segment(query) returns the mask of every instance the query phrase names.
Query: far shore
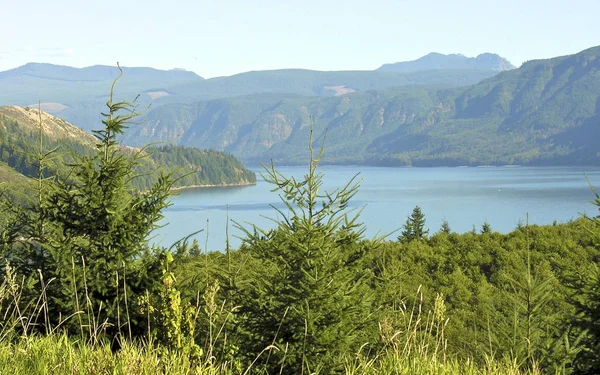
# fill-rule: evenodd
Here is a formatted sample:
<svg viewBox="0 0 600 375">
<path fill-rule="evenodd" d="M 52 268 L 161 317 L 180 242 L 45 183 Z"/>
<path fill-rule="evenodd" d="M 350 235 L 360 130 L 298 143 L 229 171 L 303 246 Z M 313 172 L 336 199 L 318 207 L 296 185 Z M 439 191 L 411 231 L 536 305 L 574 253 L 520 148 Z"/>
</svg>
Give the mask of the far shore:
<svg viewBox="0 0 600 375">
<path fill-rule="evenodd" d="M 224 187 L 248 186 L 249 186 L 258 184 L 256 183 L 258 182 L 244 182 L 246 183 L 240 183 L 222 184 L 218 184 L 196 185 L 192 185 L 177 187 L 173 187 L 172 186 L 171 191 L 177 191 L 189 189 L 202 188 Z"/>
</svg>

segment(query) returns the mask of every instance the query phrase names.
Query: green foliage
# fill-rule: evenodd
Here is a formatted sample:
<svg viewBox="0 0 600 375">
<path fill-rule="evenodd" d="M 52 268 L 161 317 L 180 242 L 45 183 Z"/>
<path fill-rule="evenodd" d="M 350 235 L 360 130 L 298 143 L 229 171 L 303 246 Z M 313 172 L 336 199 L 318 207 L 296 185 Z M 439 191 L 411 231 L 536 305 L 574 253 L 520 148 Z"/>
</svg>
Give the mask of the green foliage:
<svg viewBox="0 0 600 375">
<path fill-rule="evenodd" d="M 451 229 L 447 220 L 445 219 L 444 219 L 440 228 L 440 232 L 442 233 L 449 234 L 451 233 Z"/>
<path fill-rule="evenodd" d="M 550 312 L 547 306 L 554 297 L 552 289 L 555 281 L 551 273 L 544 275 L 544 267 L 548 263 L 543 263 L 538 267 L 538 271 L 534 274 L 531 266 L 529 244 L 528 244 L 526 268 L 514 277 L 507 276 L 507 283 L 512 290 L 507 296 L 514 306 L 514 310 L 506 331 L 502 332 L 502 324 L 498 330 L 497 334 L 506 334 L 506 337 L 511 344 L 510 359 L 522 366 L 530 368 L 540 363 L 547 365 L 552 359 L 548 350 L 551 345 L 552 336 L 558 332 L 552 332 L 553 328 L 547 318 Z M 482 230 L 482 234 L 489 233 Z"/>
<path fill-rule="evenodd" d="M 148 315 L 148 330 L 152 329 L 149 336 L 164 349 L 177 350 L 191 358 L 197 358 L 201 356 L 202 352 L 198 345 L 194 342 L 195 330 L 196 311 L 189 302 L 182 301 L 180 292 L 176 287 L 176 278 L 170 267 L 174 260 L 173 256 L 169 251 L 160 255 L 162 271 L 162 285 L 152 297 L 148 293 L 139 300 L 142 314 Z"/>
<path fill-rule="evenodd" d="M 575 290 L 568 286 L 571 275 L 578 274 L 590 264 L 597 263 L 600 253 L 594 245 L 597 235 L 589 232 L 584 220 L 578 220 L 567 225 L 547 226 L 533 226 L 504 235 L 494 232 L 483 234 L 436 233 L 425 241 L 415 241 L 408 243 L 385 243 L 363 260 L 366 267 L 374 270 L 376 278 L 374 285 L 378 306 L 383 308 L 383 318 L 394 321 L 392 312 L 405 305 L 410 310 L 413 303 L 411 296 L 420 288 L 425 298 L 423 306 L 433 306 L 432 298 L 437 293 L 444 295 L 449 322 L 445 330 L 449 352 L 464 358 L 472 358 L 476 352 L 475 360 L 483 361 L 486 355 L 499 359 L 516 362 L 523 366 L 539 366 L 548 371 L 568 372 L 577 362 L 575 358 L 582 341 L 577 330 L 569 329 L 576 304 L 570 301 L 571 295 Z M 590 301 L 582 296 L 580 301 Z"/>
<path fill-rule="evenodd" d="M 571 281 L 576 293 L 572 298 L 577 314 L 574 319 L 574 326 L 576 329 L 573 333 L 572 340 L 577 344 L 581 344 L 576 353 L 576 359 L 574 362 L 575 374 L 597 374 L 600 369 L 600 362 L 598 355 L 600 347 L 600 272 L 597 263 L 579 272 L 577 277 Z"/>
<path fill-rule="evenodd" d="M 1 231 L 4 260 L 12 262 L 23 276 L 28 278 L 28 285 L 37 282 L 51 296 L 44 305 L 46 331 L 64 324 L 63 316 L 78 315 L 83 307 L 88 311 L 86 328 L 90 337 L 95 337 L 99 329 L 115 334 L 121 331 L 121 310 L 128 315 L 128 328 L 131 336 L 134 316 L 129 316 L 128 295 L 133 299 L 147 289 L 151 290 L 157 270 L 156 263 L 148 247 L 148 237 L 162 217 L 161 210 L 168 206 L 173 180 L 169 175 L 163 175 L 146 193 L 135 192 L 128 182 L 136 176 L 134 169 L 141 157 L 139 152 L 132 156 L 119 146 L 116 137 L 136 115 L 132 104 L 124 101 L 113 103 L 111 91 L 104 122 L 104 129 L 96 133 L 98 140 L 97 151 L 89 155 L 71 154 L 66 176 L 56 176 L 52 179 L 43 178 L 48 157 L 55 151 L 45 151 L 41 130 L 37 163 L 38 175 L 37 200 L 23 207 L 3 202 L 12 212 Z M 67 321 L 66 325 L 75 331 L 75 321 Z M 83 332 L 83 324 L 80 318 L 79 327 Z M 126 283 L 128 277 L 133 281 Z"/>
<path fill-rule="evenodd" d="M 575 291 L 571 297 L 576 313 L 573 323 L 575 330 L 572 334 L 571 340 L 577 344 L 581 343 L 581 347 L 576 351 L 575 370 L 575 374 L 592 374 L 600 372 L 600 358 L 597 356 L 600 351 L 600 270 L 597 259 L 596 262 L 586 265 L 573 274 L 569 282 L 571 286 Z M 593 226 L 590 230 L 596 234 L 600 234 L 600 216 L 596 216 L 590 219 Z M 600 207 L 600 196 L 594 187 L 589 183 L 595 198 L 593 203 L 596 207 Z M 594 244 L 596 248 L 600 248 L 600 237 L 596 236 Z"/>
<path fill-rule="evenodd" d="M 401 235 L 397 239 L 402 242 L 407 243 L 411 242 L 415 240 L 420 240 L 426 238 L 430 230 L 425 229 L 425 217 L 421 210 L 420 206 L 416 206 L 408 217 L 403 227 Z"/>
<path fill-rule="evenodd" d="M 96 153 L 96 142 L 99 140 L 59 119 L 44 114 L 43 133 L 39 132 L 40 127 L 31 117 L 43 116 L 41 112 L 32 109 L 15 107 L 0 107 L 0 185 L 4 185 L 13 198 L 24 200 L 23 195 L 32 194 L 30 184 L 25 177 L 38 178 L 38 155 L 53 154 L 44 161 L 43 177 L 60 176 L 65 180 L 70 178 L 68 166 L 81 157 L 90 157 Z M 256 182 L 255 174 L 243 166 L 237 159 L 222 151 L 204 150 L 180 146 L 161 146 L 149 147 L 143 150 L 124 147 L 115 144 L 123 153 L 123 157 L 130 159 L 136 172 L 136 177 L 127 181 L 128 185 L 142 191 L 150 189 L 160 178 L 161 171 L 174 176 L 174 187 L 209 185 L 247 184 Z M 120 129 L 115 135 L 122 134 L 124 129 Z M 134 108 L 121 108 L 129 111 Z M 106 137 L 103 132 L 99 137 Z"/>
<path fill-rule="evenodd" d="M 230 375 L 238 373 L 220 364 L 198 364 L 176 350 L 172 350 L 167 347 L 156 350 L 154 346 L 146 342 L 123 342 L 121 349 L 117 352 L 113 351 L 109 343 L 103 342 L 97 345 L 90 345 L 64 335 L 55 334 L 45 337 L 32 337 L 28 339 L 17 340 L 15 345 L 8 345 L 4 342 L 0 349 L 0 366 L 4 372 L 16 375 L 35 374 L 47 374 L 51 371 L 58 374 L 112 374 L 135 375 L 153 375 L 157 374 L 172 375 L 190 375 L 195 374 L 218 375 Z"/>
<path fill-rule="evenodd" d="M 204 150 L 189 147 L 168 145 L 157 147 L 153 147 L 147 148 L 154 165 L 159 165 L 167 170 L 172 170 L 177 180 L 177 186 L 195 186 L 228 185 L 257 183 L 255 173 L 245 168 L 239 160 L 224 152 L 210 149 Z"/>
<path fill-rule="evenodd" d="M 364 343 L 369 342 L 369 311 L 370 301 L 367 281 L 368 271 L 355 268 L 365 249 L 359 242 L 363 230 L 357 222 L 358 215 L 349 216 L 347 209 L 350 199 L 355 195 L 358 186 L 352 179 L 345 187 L 334 192 L 321 192 L 322 174 L 316 171 L 323 149 L 315 156 L 311 146 L 309 171 L 301 180 L 285 177 L 272 165 L 266 169 L 265 180 L 274 184 L 289 212 L 289 216 L 280 211 L 276 229 L 264 231 L 255 227 L 247 232 L 241 252 L 249 254 L 261 267 L 251 271 L 253 282 L 240 287 L 244 300 L 241 309 L 246 344 L 256 353 L 272 345 L 272 351 L 263 363 L 268 374 L 280 371 L 284 373 L 315 372 L 330 373 L 342 371 L 345 355 L 355 352 Z M 371 335 L 375 327 L 371 325 Z"/>
<path fill-rule="evenodd" d="M 130 158 L 118 145 L 116 137 L 124 131 L 126 124 L 136 116 L 132 103 L 122 101 L 113 104 L 112 93 L 107 104 L 108 110 L 103 121 L 104 129 L 94 133 L 99 141 L 97 153 L 91 156 L 74 156 L 75 161 L 72 165 L 69 180 L 58 180 L 43 206 L 43 214 L 49 228 L 45 244 L 50 248 L 56 269 L 57 285 L 66 295 L 59 308 L 66 309 L 71 303 L 70 299 L 76 292 L 75 285 L 87 285 L 94 301 L 103 304 L 109 316 L 116 316 L 119 308 L 118 287 L 115 283 L 115 277 L 120 274 L 140 282 L 142 277 L 136 261 L 147 251 L 149 234 L 157 227 L 157 222 L 162 219 L 161 211 L 169 205 L 169 196 L 174 180 L 168 175 L 162 175 L 150 189 L 143 193 L 134 193 L 127 183 L 135 177 L 134 167 L 140 158 L 139 153 Z M 133 284 L 129 286 L 143 287 L 137 293 L 149 286 Z"/>
<path fill-rule="evenodd" d="M 492 231 L 491 225 L 489 223 L 486 219 L 482 225 L 481 232 L 483 234 L 491 233 Z"/>
<path fill-rule="evenodd" d="M 108 344 L 93 346 L 59 335 L 18 340 L 14 345 L 0 345 L 0 366 L 4 372 L 16 375 L 45 374 L 49 373 L 49 369 L 61 374 L 66 373 L 76 375 L 98 374 L 151 375 L 159 374 L 170 375 L 228 375 L 248 373 L 256 373 L 250 368 L 239 371 L 231 368 L 228 363 L 206 363 L 198 364 L 190 361 L 189 358 L 176 351 L 165 350 L 159 352 L 151 345 L 144 343 L 133 343 L 125 342 L 123 348 L 117 352 L 113 352 Z M 347 364 L 343 373 L 347 375 L 395 374 L 418 375 L 428 375 L 432 373 L 443 375 L 523 375 L 527 374 L 536 375 L 540 372 L 522 372 L 513 364 L 490 361 L 486 364 L 481 366 L 472 362 L 453 359 L 444 360 L 442 356 L 436 358 L 425 353 L 410 356 L 406 356 L 399 352 L 390 351 L 381 354 L 374 359 L 367 355 L 361 354 Z"/>
<path fill-rule="evenodd" d="M 59 144 L 56 138 L 45 133 L 39 134 L 39 128 L 37 122 L 35 125 L 37 129 L 31 129 L 30 119 L 18 118 L 15 114 L 21 114 L 16 111 L 10 111 L 10 106 L 0 113 L 0 161 L 25 176 L 32 177 L 37 176 L 38 170 L 37 156 L 40 151 L 38 146 L 41 142 L 43 155 L 55 149 Z M 62 165 L 71 163 L 73 159 L 69 153 L 63 153 L 51 159 L 46 161 L 44 176 L 56 175 L 64 170 Z M 62 146 L 78 154 L 91 154 L 93 147 L 89 139 L 74 140 L 64 137 Z M 33 112 L 31 109 L 26 112 Z M 11 178 L 4 181 L 11 181 Z"/>
</svg>

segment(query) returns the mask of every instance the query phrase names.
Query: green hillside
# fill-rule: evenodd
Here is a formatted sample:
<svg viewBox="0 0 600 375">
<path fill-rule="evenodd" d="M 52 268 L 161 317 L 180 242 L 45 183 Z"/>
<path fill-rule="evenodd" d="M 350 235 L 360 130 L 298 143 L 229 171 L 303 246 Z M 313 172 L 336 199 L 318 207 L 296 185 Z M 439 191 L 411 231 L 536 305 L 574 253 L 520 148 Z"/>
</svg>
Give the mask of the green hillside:
<svg viewBox="0 0 600 375">
<path fill-rule="evenodd" d="M 173 185 L 177 187 L 207 185 L 245 184 L 257 182 L 254 173 L 245 168 L 238 160 L 225 152 L 173 146 L 158 146 L 148 148 L 141 153 L 145 156 L 137 167 L 139 176 L 131 182 L 132 186 L 144 190 L 155 182 L 161 171 L 182 177 Z M 28 177 L 38 176 L 37 159 L 40 144 L 39 121 L 40 112 L 36 109 L 13 106 L 0 107 L 0 183 L 7 183 L 12 190 L 23 191 L 28 183 Z M 41 111 L 41 121 L 43 125 L 42 141 L 44 154 L 56 148 L 58 151 L 45 164 L 45 176 L 65 176 L 67 172 L 67 165 L 73 161 L 72 153 L 76 155 L 90 155 L 96 151 L 97 138 L 58 118 Z M 123 149 L 126 155 L 132 156 L 140 150 L 127 147 Z"/>
<path fill-rule="evenodd" d="M 498 71 L 473 69 L 464 70 L 460 69 L 424 70 L 405 73 L 373 71 L 334 71 L 328 72 L 297 69 L 247 72 L 227 77 L 220 77 L 199 82 L 195 82 L 175 87 L 173 91 L 190 99 L 201 100 L 233 97 L 261 93 L 275 93 L 296 94 L 306 96 L 333 96 L 338 95 L 342 92 L 359 92 L 394 87 L 421 84 L 435 84 L 453 86 L 464 86 L 472 84 L 495 75 Z M 173 98 L 164 98 L 164 103 L 177 99 Z"/>
<path fill-rule="evenodd" d="M 308 138 L 309 115 L 313 117 L 318 141 L 327 133 L 329 147 L 323 159 L 328 162 L 404 165 L 556 164 L 599 164 L 598 124 L 600 116 L 600 47 L 595 47 L 574 55 L 528 62 L 518 69 L 507 71 L 469 87 L 455 88 L 436 86 L 411 86 L 353 93 L 332 97 L 303 97 L 288 95 L 253 95 L 188 104 L 166 105 L 149 111 L 144 124 L 129 133 L 125 141 L 134 145 L 158 140 L 199 147 L 212 147 L 225 150 L 245 160 L 266 161 L 272 158 L 285 163 L 294 163 L 302 160 L 303 146 Z"/>
<path fill-rule="evenodd" d="M 24 204 L 27 202 L 27 198 L 33 194 L 35 186 L 34 180 L 26 177 L 22 174 L 16 171 L 3 162 L 0 162 L 0 196 L 5 196 L 14 202 Z M 1 213 L 0 216 L 4 216 Z"/>
<path fill-rule="evenodd" d="M 329 72 L 295 69 L 247 72 L 227 77 L 219 77 L 205 80 L 191 72 L 176 70 L 164 71 L 148 68 L 124 68 L 122 87 L 117 96 L 118 100 L 130 99 L 139 94 L 138 102 L 140 109 L 150 105 L 156 107 L 170 103 L 188 103 L 196 101 L 235 97 L 245 95 L 265 93 L 292 94 L 307 96 L 333 96 L 346 93 L 417 84 L 436 84 L 452 86 L 464 86 L 476 83 L 498 73 L 493 69 L 448 69 L 402 73 L 375 71 L 335 71 Z M 103 108 L 112 82 L 118 74 L 117 67 L 95 66 L 81 69 L 47 64 L 30 63 L 21 67 L 0 73 L 0 105 L 12 105 L 27 106 L 42 101 L 42 109 L 62 118 L 87 130 L 92 130 L 100 120 L 99 109 Z"/>
</svg>

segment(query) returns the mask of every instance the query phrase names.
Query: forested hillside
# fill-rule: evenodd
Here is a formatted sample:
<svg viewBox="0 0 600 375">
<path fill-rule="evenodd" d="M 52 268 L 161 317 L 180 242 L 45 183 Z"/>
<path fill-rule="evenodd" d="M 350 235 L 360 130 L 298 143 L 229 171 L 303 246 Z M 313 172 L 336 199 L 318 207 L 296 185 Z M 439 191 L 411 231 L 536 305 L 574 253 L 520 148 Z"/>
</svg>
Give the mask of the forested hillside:
<svg viewBox="0 0 600 375">
<path fill-rule="evenodd" d="M 403 73 L 375 71 L 335 71 L 329 72 L 293 69 L 248 72 L 226 77 L 218 77 L 205 80 L 194 73 L 178 70 L 165 71 L 148 68 L 124 68 L 123 89 L 117 94 L 119 99 L 130 99 L 139 94 L 137 101 L 140 108 L 150 105 L 157 107 L 169 103 L 188 103 L 196 101 L 235 97 L 245 95 L 267 93 L 292 94 L 307 96 L 334 96 L 346 93 L 417 84 L 437 84 L 451 86 L 471 85 L 498 73 L 494 69 L 444 69 Z M 79 126 L 88 131 L 94 128 L 101 119 L 98 109 L 105 105 L 112 80 L 117 77 L 119 70 L 113 66 L 94 66 L 81 69 L 48 64 L 31 63 L 21 67 L 0 73 L 0 105 L 30 106 L 41 100 L 42 109 Z"/>
<path fill-rule="evenodd" d="M 328 98 L 302 97 L 287 95 L 254 95 L 189 104 L 174 104 L 155 108 L 148 113 L 145 124 L 126 135 L 126 143 L 141 144 L 155 140 L 176 139 L 176 143 L 192 146 L 220 148 L 248 161 L 267 161 L 272 158 L 285 163 L 299 163 L 308 135 L 309 116 L 313 119 L 317 143 L 326 135 L 330 142 L 323 161 L 335 163 L 365 163 L 377 165 L 409 165 L 418 166 L 511 164 L 596 165 L 600 164 L 598 136 L 600 115 L 600 46 L 574 55 L 528 62 L 518 69 L 510 70 L 466 88 L 451 88 L 435 86 L 414 86 L 354 93 Z"/>
<path fill-rule="evenodd" d="M 60 176 L 68 179 L 68 165 L 74 162 L 78 156 L 89 156 L 97 151 L 97 138 L 58 118 L 29 107 L 4 106 L 0 108 L 0 162 L 4 165 L 0 180 L 8 185 L 17 184 L 22 187 L 26 177 L 37 177 L 41 144 L 42 154 L 51 153 L 44 164 L 44 176 Z M 124 154 L 131 158 L 138 158 L 136 169 L 138 176 L 130 181 L 131 186 L 143 190 L 154 184 L 160 175 L 161 171 L 167 174 L 172 173 L 177 179 L 173 187 L 212 185 L 244 184 L 255 183 L 256 179 L 254 173 L 245 168 L 238 160 L 225 152 L 212 150 L 203 150 L 178 146 L 153 146 L 142 150 L 122 147 Z M 40 134 L 40 120 L 43 126 Z"/>
</svg>

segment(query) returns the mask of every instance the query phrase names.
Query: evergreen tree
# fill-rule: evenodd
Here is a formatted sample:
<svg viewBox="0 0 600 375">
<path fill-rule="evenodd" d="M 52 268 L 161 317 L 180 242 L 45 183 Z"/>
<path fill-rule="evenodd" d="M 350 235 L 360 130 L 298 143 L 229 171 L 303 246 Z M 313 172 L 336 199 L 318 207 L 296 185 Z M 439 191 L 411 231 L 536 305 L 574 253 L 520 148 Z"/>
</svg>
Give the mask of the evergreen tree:
<svg viewBox="0 0 600 375">
<path fill-rule="evenodd" d="M 600 373 L 600 358 L 598 354 L 600 351 L 600 270 L 597 265 L 592 265 L 589 269 L 581 271 L 571 282 L 571 286 L 575 291 L 571 297 L 571 301 L 576 308 L 577 312 L 573 320 L 573 325 L 576 329 L 572 335 L 572 341 L 581 342 L 581 345 L 574 361 L 575 374 L 583 374 L 588 375 Z"/>
<path fill-rule="evenodd" d="M 451 229 L 447 220 L 445 219 L 444 219 L 441 226 L 440 231 L 442 233 L 449 234 L 451 233 Z"/>
<path fill-rule="evenodd" d="M 576 307 L 577 314 L 574 319 L 573 325 L 580 336 L 575 339 L 581 339 L 582 347 L 578 353 L 574 365 L 576 374 L 596 374 L 600 373 L 600 358 L 598 354 L 600 351 L 600 270 L 597 264 L 591 264 L 588 268 L 583 270 L 579 269 L 570 282 L 571 286 L 574 291 L 571 301 Z M 595 234 L 594 238 L 596 249 L 600 248 L 598 244 L 600 240 L 600 216 L 596 216 L 588 219 L 593 223 L 592 233 Z M 596 190 L 588 179 L 589 184 L 595 197 L 593 204 L 600 208 L 600 196 Z"/>
<path fill-rule="evenodd" d="M 398 238 L 399 241 L 406 243 L 416 240 L 425 238 L 428 234 L 429 230 L 425 228 L 425 217 L 421 210 L 420 206 L 416 206 L 408 217 L 403 227 L 402 233 Z"/>
<path fill-rule="evenodd" d="M 481 233 L 484 234 L 491 233 L 492 231 L 491 225 L 489 223 L 486 218 L 482 226 Z"/>
<path fill-rule="evenodd" d="M 160 268 L 157 259 L 149 256 L 148 236 L 162 218 L 161 211 L 169 205 L 170 190 L 174 181 L 167 175 L 162 175 L 156 183 L 143 193 L 135 192 L 130 183 L 136 176 L 135 169 L 144 151 L 133 154 L 120 146 L 116 138 L 123 133 L 130 121 L 137 116 L 135 105 L 127 101 L 113 102 L 114 87 L 122 75 L 118 76 L 112 86 L 103 123 L 105 128 L 94 133 L 99 141 L 96 154 L 90 155 L 71 155 L 73 159 L 68 177 L 48 182 L 42 193 L 43 169 L 39 173 L 39 202 L 29 209 L 17 236 L 28 238 L 25 246 L 11 234 L 1 234 L 11 240 L 8 259 L 22 257 L 28 258 L 32 270 L 39 268 L 45 280 L 55 279 L 48 286 L 47 292 L 51 297 L 48 316 L 58 321 L 48 323 L 55 324 L 63 317 L 68 316 L 86 307 L 90 333 L 105 321 L 120 330 L 120 309 L 124 313 L 127 308 L 124 297 L 129 294 L 130 302 L 135 300 L 136 293 L 142 293 L 154 283 Z M 29 256 L 33 245 L 47 255 L 39 259 Z"/>
<path fill-rule="evenodd" d="M 245 344 L 254 350 L 247 356 L 252 359 L 265 348 L 273 344 L 278 350 L 260 358 L 267 373 L 332 373 L 343 370 L 344 356 L 357 351 L 360 345 L 370 341 L 364 334 L 370 331 L 362 329 L 369 322 L 371 297 L 365 278 L 367 270 L 357 269 L 356 264 L 365 248 L 359 241 L 364 230 L 357 222 L 358 214 L 351 216 L 346 212 L 350 199 L 355 195 L 358 185 L 352 180 L 342 189 L 332 192 L 321 192 L 322 174 L 316 171 L 323 149 L 315 156 L 312 150 L 312 127 L 310 134 L 310 169 L 302 180 L 284 176 L 271 165 L 263 176 L 265 180 L 273 184 L 290 213 L 289 217 L 279 210 L 280 217 L 274 230 L 266 231 L 256 228 L 247 230 L 242 251 L 249 253 L 260 267 L 255 267 L 253 281 L 242 288 L 242 310 L 247 338 Z"/>
</svg>

